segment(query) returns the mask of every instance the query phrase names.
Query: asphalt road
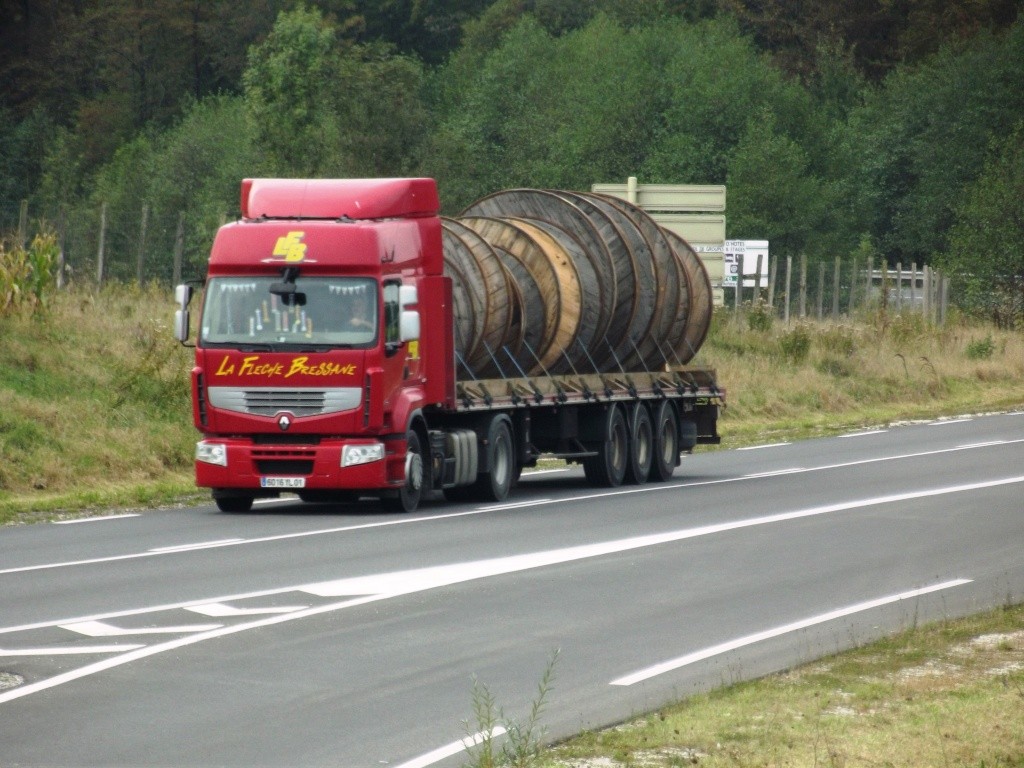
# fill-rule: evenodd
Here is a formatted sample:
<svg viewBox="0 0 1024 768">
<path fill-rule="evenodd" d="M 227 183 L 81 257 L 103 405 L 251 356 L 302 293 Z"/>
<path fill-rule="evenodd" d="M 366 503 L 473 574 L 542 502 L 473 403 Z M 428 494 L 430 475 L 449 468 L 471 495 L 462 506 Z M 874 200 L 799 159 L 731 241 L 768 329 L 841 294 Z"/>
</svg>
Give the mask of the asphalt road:
<svg viewBox="0 0 1024 768">
<path fill-rule="evenodd" d="M 473 707 L 473 680 L 487 688 L 508 721 L 524 722 L 544 671 L 559 650 L 543 722 L 551 738 L 609 725 L 686 695 L 795 665 L 911 625 L 1024 600 L 1024 413 L 911 425 L 829 439 L 687 456 L 671 482 L 601 491 L 587 487 L 578 469 L 527 475 L 505 505 L 427 503 L 416 515 L 390 515 L 365 506 L 304 505 L 290 501 L 260 504 L 250 514 L 222 515 L 211 506 L 0 529 L 0 766 L 461 766 L 467 761 L 460 742 L 480 729 Z"/>
</svg>

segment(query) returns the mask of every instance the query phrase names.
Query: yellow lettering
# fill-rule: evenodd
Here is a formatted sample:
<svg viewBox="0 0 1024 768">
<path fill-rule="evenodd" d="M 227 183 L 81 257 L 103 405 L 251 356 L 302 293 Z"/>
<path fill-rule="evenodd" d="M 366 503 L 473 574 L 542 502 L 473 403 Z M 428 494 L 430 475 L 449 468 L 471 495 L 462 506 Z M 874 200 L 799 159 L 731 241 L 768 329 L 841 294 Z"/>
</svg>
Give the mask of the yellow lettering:
<svg viewBox="0 0 1024 768">
<path fill-rule="evenodd" d="M 301 241 L 305 233 L 301 231 L 293 231 L 284 236 L 278 238 L 273 252 L 273 256 L 281 258 L 288 262 L 297 262 L 301 261 L 305 258 L 307 246 Z"/>
<path fill-rule="evenodd" d="M 214 376 L 224 376 L 233 374 L 235 369 L 234 365 L 228 365 L 229 356 L 224 356 Z"/>
</svg>

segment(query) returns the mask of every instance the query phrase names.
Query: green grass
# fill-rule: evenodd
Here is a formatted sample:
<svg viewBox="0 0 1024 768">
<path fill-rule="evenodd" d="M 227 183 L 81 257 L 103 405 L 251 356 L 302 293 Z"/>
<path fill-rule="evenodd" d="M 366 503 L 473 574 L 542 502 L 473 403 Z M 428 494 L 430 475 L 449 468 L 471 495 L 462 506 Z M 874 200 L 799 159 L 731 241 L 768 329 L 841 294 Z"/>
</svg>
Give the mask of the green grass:
<svg viewBox="0 0 1024 768">
<path fill-rule="evenodd" d="M 188 380 L 193 354 L 171 338 L 172 297 L 166 288 L 111 285 L 100 291 L 73 289 L 54 294 L 44 309 L 0 318 L 0 524 L 62 516 L 104 508 L 169 503 L 198 496 L 192 484 L 192 455 L 196 434 L 191 423 Z M 844 324 L 793 322 L 788 326 L 757 308 L 746 315 L 717 311 L 708 339 L 693 364 L 715 367 L 729 398 L 719 424 L 724 449 L 761 442 L 832 434 L 851 429 L 944 415 L 1013 409 L 1024 405 L 1024 336 L 955 319 L 942 329 L 931 328 L 917 315 L 896 316 L 874 313 Z"/>
</svg>

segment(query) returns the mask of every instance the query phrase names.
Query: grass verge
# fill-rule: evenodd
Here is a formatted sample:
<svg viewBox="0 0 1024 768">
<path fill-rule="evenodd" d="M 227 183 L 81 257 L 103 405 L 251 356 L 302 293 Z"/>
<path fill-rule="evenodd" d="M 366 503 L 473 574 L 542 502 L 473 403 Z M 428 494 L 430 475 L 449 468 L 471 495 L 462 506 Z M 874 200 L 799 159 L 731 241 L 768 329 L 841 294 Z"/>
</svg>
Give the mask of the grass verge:
<svg viewBox="0 0 1024 768">
<path fill-rule="evenodd" d="M 1024 765 L 1024 607 L 1018 605 L 978 616 L 925 626 L 783 673 L 707 693 L 606 731 L 586 733 L 544 752 L 536 765 L 546 768 L 676 768 L 695 764 L 708 768 L 859 766 L 900 766 L 906 768 L 961 766 L 1017 768 Z"/>
<path fill-rule="evenodd" d="M 110 284 L 98 292 L 78 287 L 57 293 L 46 303 L 0 316 L 0 481 L 0 524 L 66 517 L 106 508 L 169 504 L 197 496 L 191 478 L 195 433 L 188 394 L 192 352 L 171 339 L 172 297 L 163 287 Z M 956 316 L 942 328 L 931 327 L 917 314 L 894 315 L 876 311 L 843 323 L 798 321 L 785 325 L 758 306 L 745 312 L 717 311 L 707 341 L 692 364 L 714 368 L 729 397 L 719 423 L 724 448 L 837 433 L 851 429 L 940 416 L 1015 409 L 1024 404 L 1024 335 L 977 325 Z"/>
</svg>

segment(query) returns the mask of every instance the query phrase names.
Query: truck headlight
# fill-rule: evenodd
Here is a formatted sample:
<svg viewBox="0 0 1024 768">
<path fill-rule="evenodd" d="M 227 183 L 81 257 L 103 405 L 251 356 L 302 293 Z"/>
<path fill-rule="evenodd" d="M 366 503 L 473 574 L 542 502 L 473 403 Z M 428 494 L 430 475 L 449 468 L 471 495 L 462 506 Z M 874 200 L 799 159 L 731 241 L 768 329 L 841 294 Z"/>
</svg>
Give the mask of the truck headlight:
<svg viewBox="0 0 1024 768">
<path fill-rule="evenodd" d="M 226 445 L 219 443 L 202 441 L 197 443 L 196 447 L 195 456 L 196 461 L 227 467 L 227 454 Z"/>
<path fill-rule="evenodd" d="M 345 467 L 368 463 L 380 460 L 384 458 L 384 446 L 381 442 L 372 444 L 352 445 L 344 446 L 341 457 L 341 466 Z"/>
</svg>

